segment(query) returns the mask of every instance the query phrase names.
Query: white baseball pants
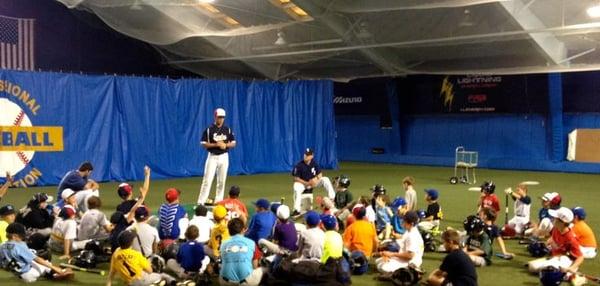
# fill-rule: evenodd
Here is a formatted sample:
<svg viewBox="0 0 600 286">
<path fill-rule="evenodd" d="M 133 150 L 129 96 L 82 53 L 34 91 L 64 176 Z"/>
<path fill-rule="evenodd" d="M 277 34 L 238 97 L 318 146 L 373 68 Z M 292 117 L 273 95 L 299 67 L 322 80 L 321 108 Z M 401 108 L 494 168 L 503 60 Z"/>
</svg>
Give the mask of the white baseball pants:
<svg viewBox="0 0 600 286">
<path fill-rule="evenodd" d="M 306 187 L 302 184 L 298 182 L 294 182 L 293 186 L 294 196 L 294 210 L 300 212 L 301 208 L 301 198 L 302 194 Z M 331 182 L 329 178 L 323 176 L 315 187 L 323 187 L 327 192 L 328 197 L 333 200 L 335 196 L 335 191 Z"/>
<path fill-rule="evenodd" d="M 219 155 L 215 155 L 211 153 L 209 153 L 205 163 L 204 175 L 197 203 L 200 204 L 204 204 L 208 198 L 213 180 L 216 172 L 217 177 L 216 190 L 215 202 L 221 201 L 223 199 L 227 173 L 229 164 L 228 153 L 224 153 Z"/>
</svg>

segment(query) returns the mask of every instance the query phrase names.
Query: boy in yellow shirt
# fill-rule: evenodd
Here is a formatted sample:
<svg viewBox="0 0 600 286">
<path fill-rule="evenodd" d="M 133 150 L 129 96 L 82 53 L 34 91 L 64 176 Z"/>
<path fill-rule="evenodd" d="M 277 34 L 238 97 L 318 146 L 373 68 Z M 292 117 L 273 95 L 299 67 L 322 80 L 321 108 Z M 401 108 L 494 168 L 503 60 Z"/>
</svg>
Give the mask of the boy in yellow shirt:
<svg viewBox="0 0 600 286">
<path fill-rule="evenodd" d="M 131 248 L 132 243 L 136 237 L 136 233 L 127 230 L 121 233 L 118 238 L 119 248 L 116 249 L 111 258 L 110 269 L 106 286 L 111 286 L 113 278 L 117 273 L 126 285 L 142 286 L 151 285 L 149 286 L 171 284 L 176 280 L 167 274 L 153 273 L 151 266 L 147 259 L 139 252 Z"/>
<path fill-rule="evenodd" d="M 229 232 L 227 226 L 228 222 L 226 218 L 227 216 L 227 209 L 221 205 L 217 205 L 213 210 L 213 217 L 215 221 L 215 224 L 211 230 L 209 242 L 205 248 L 205 253 L 210 257 L 214 259 L 219 258 L 220 256 L 219 250 L 222 243 L 230 238 Z"/>
<path fill-rule="evenodd" d="M 8 241 L 6 230 L 9 224 L 13 223 L 15 221 L 16 217 L 16 213 L 15 209 L 11 204 L 3 206 L 0 209 L 0 244 Z"/>
</svg>

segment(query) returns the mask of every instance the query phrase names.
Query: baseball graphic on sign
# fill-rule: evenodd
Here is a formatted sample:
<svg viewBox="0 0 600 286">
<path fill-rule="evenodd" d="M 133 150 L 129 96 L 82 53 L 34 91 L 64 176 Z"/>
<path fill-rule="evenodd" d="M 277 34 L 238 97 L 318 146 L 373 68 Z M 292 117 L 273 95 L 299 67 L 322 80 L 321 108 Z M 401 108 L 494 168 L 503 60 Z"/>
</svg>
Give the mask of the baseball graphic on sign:
<svg viewBox="0 0 600 286">
<path fill-rule="evenodd" d="M 0 177 L 5 177 L 7 172 L 14 175 L 26 167 L 33 158 L 35 151 L 0 151 Z M 30 120 L 21 107 L 5 98 L 0 98 L 0 110 L 3 110 L 0 114 L 0 126 L 14 126 L 31 127 L 32 125 Z M 8 143 L 12 141 L 11 145 L 14 144 L 15 138 L 0 137 L 1 145 L 8 145 Z"/>
</svg>

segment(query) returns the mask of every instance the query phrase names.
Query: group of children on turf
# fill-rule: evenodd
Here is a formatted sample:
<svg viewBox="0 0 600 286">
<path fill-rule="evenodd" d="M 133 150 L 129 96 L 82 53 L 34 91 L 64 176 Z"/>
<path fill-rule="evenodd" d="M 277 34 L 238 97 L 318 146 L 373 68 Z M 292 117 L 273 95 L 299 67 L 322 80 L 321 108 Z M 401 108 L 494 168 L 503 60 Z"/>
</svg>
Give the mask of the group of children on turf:
<svg viewBox="0 0 600 286">
<path fill-rule="evenodd" d="M 553 266 L 569 273 L 576 273 L 584 258 L 594 258 L 596 254 L 596 240 L 586 221 L 585 209 L 578 207 L 570 209 L 561 206 L 559 193 L 546 193 L 541 197 L 542 203 L 537 222 L 530 220 L 531 198 L 527 195 L 527 185 L 518 185 L 514 192 L 510 187 L 504 192 L 514 200 L 514 217 L 501 229 L 495 224 L 500 207 L 493 182 L 482 184 L 477 213 L 464 219 L 464 232 L 449 228 L 442 232 L 439 227 L 443 216 L 438 190 L 425 189 L 427 210 L 417 210 L 417 195 L 412 177 L 405 177 L 402 182 L 405 193 L 391 200 L 384 187 L 378 184 L 372 188 L 370 196 L 362 196 L 355 200 L 349 189 L 351 179 L 342 175 L 334 180 L 335 197 L 320 200 L 313 210 L 294 216 L 283 202 L 272 203 L 263 198 L 253 202 L 256 212 L 250 217 L 245 205 L 239 198 L 241 190 L 236 186 L 231 187 L 228 198 L 211 206 L 197 205 L 194 210 L 195 215 L 190 219 L 179 201 L 180 191 L 172 188 L 165 191 L 165 202 L 158 210 L 158 219 L 144 203 L 149 190 L 150 169 L 146 167 L 144 183 L 136 199 L 132 186 L 125 183 L 119 185 L 117 192 L 122 201 L 109 218 L 100 210 L 101 204 L 97 184 L 88 178 L 94 167 L 87 162 L 65 175 L 59 187 L 59 200 L 54 206 L 48 205 L 54 198 L 42 193 L 36 194 L 20 211 L 9 205 L 0 206 L 0 266 L 13 272 L 28 283 L 44 276 L 57 279 L 69 278 L 74 274 L 67 268 L 56 267 L 30 250 L 35 245 L 48 245 L 53 251 L 61 253 L 60 260 L 73 262 L 75 252 L 88 250 L 88 245 L 101 243 L 110 248 L 110 267 L 107 285 L 118 275 L 127 285 L 193 285 L 216 274 L 221 285 L 258 285 L 267 277 L 286 280 L 295 275 L 294 271 L 307 271 L 306 265 L 338 265 L 345 271 L 357 275 L 367 272 L 371 260 L 381 279 L 394 280 L 396 271 L 408 269 L 418 277 L 424 253 L 431 237 L 441 234 L 442 244 L 436 250 L 448 253 L 437 270 L 431 272 L 427 280 L 432 285 L 477 285 L 477 275 L 474 267 L 491 265 L 494 255 L 492 245 L 496 240 L 501 250 L 498 256 L 510 259 L 514 254 L 507 252 L 503 238 L 524 237 L 527 243 L 543 241 L 549 250 L 551 258 L 536 259 L 527 264 L 532 273 Z M 350 279 L 333 276 L 331 283 L 349 284 Z M 0 199 L 11 183 L 9 178 L 0 191 Z M 164 268 L 173 275 L 165 274 Z"/>
</svg>

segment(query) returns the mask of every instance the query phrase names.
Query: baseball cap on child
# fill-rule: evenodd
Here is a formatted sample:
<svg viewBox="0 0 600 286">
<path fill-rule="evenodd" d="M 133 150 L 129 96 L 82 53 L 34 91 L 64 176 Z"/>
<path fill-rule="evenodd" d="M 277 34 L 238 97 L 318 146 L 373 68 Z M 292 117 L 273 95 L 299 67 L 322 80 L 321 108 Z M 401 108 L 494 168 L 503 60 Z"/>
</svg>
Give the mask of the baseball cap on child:
<svg viewBox="0 0 600 286">
<path fill-rule="evenodd" d="M 335 217 L 331 215 L 322 215 L 320 218 L 323 223 L 323 225 L 327 231 L 328 230 L 334 229 L 337 223 L 337 221 Z"/>
<path fill-rule="evenodd" d="M 127 183 L 121 183 L 118 187 L 118 195 L 123 198 L 129 196 L 132 192 L 132 185 L 131 185 Z"/>
<path fill-rule="evenodd" d="M 284 220 L 288 219 L 290 215 L 290 210 L 288 206 L 286 205 L 282 205 L 277 209 L 277 213 L 276 214 L 279 219 Z"/>
<path fill-rule="evenodd" d="M 431 200 L 437 200 L 437 199 L 439 195 L 438 191 L 434 189 L 427 189 L 423 190 L 427 193 L 427 196 L 429 196 Z"/>
<path fill-rule="evenodd" d="M 260 207 L 264 209 L 269 209 L 270 205 L 269 201 L 263 198 L 259 199 L 253 203 L 255 206 Z"/>
<path fill-rule="evenodd" d="M 579 207 L 574 207 L 572 210 L 574 216 L 579 218 L 580 220 L 584 220 L 586 217 L 586 213 L 584 208 L 577 206 Z"/>
<path fill-rule="evenodd" d="M 11 214 L 15 214 L 16 212 L 14 206 L 13 206 L 9 204 L 7 205 L 5 205 L 0 208 L 0 216 L 6 216 Z"/>
<path fill-rule="evenodd" d="M 61 198 L 64 200 L 66 200 L 70 197 L 76 193 L 71 189 L 67 188 L 66 190 L 65 188 L 61 194 Z"/>
<path fill-rule="evenodd" d="M 561 208 L 555 210 L 553 209 L 548 210 L 548 214 L 553 217 L 558 219 L 567 224 L 572 222 L 573 218 L 573 212 L 569 209 L 565 207 L 561 207 Z"/>
<path fill-rule="evenodd" d="M 179 197 L 180 191 L 177 189 L 173 188 L 169 188 L 165 193 L 165 199 L 170 203 L 178 199 Z"/>
<path fill-rule="evenodd" d="M 320 220 L 320 217 L 318 213 L 314 211 L 308 211 L 305 215 L 305 220 L 308 226 L 315 226 L 319 224 Z"/>
<path fill-rule="evenodd" d="M 214 113 L 215 117 L 225 117 L 226 115 L 226 113 L 224 109 L 222 108 L 218 108 L 216 109 L 215 109 Z"/>
<path fill-rule="evenodd" d="M 213 210 L 213 217 L 217 219 L 219 219 L 224 218 L 227 214 L 227 210 L 224 206 L 220 205 L 217 205 Z"/>
<path fill-rule="evenodd" d="M 137 208 L 135 212 L 135 219 L 137 220 L 141 220 L 145 219 L 149 216 L 149 212 L 147 208 L 145 206 L 141 206 Z"/>
</svg>

